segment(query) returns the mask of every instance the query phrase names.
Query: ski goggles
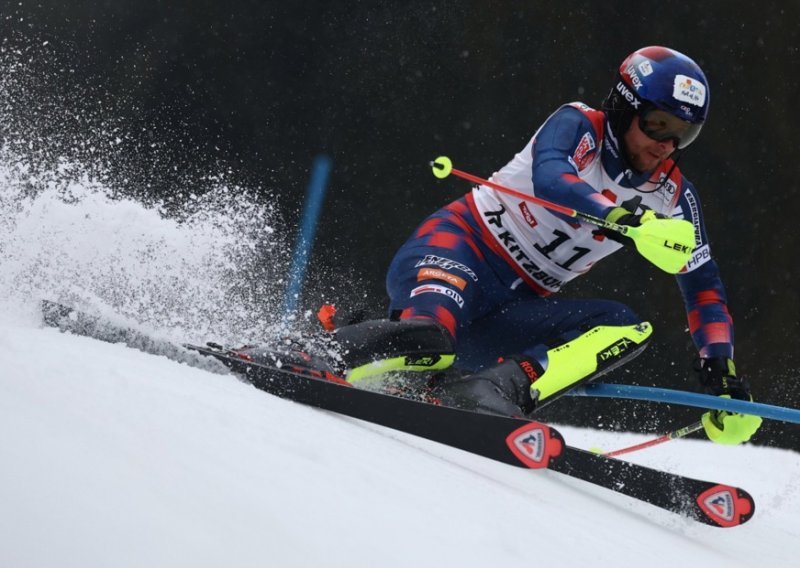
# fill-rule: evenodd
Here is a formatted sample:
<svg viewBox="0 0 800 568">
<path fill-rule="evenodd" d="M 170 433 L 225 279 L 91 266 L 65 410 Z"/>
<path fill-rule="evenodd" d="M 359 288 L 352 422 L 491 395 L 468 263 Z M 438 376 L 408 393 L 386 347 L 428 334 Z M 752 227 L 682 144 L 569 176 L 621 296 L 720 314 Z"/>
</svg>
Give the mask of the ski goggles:
<svg viewBox="0 0 800 568">
<path fill-rule="evenodd" d="M 694 124 L 679 118 L 663 110 L 656 108 L 650 108 L 639 114 L 639 127 L 645 135 L 654 140 L 659 141 L 674 140 L 678 149 L 684 149 L 696 139 L 702 127 L 702 124 Z"/>
</svg>

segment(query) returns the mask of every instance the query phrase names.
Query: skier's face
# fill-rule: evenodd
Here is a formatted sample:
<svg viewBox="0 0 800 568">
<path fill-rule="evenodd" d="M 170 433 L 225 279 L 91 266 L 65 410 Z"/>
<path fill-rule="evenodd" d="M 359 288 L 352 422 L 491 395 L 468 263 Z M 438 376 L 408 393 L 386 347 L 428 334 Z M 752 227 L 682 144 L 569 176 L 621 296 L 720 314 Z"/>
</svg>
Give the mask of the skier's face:
<svg viewBox="0 0 800 568">
<path fill-rule="evenodd" d="M 673 139 L 658 141 L 649 137 L 640 129 L 638 119 L 634 118 L 624 136 L 625 147 L 628 159 L 632 166 L 639 172 L 649 172 L 654 170 L 677 149 Z"/>
</svg>

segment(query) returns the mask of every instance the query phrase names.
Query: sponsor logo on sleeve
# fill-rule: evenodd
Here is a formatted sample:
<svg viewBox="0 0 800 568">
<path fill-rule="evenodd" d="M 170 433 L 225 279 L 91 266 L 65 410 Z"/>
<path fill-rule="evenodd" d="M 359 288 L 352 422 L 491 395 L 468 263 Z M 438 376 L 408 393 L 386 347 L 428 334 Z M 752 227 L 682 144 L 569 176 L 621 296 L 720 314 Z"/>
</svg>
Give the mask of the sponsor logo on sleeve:
<svg viewBox="0 0 800 568">
<path fill-rule="evenodd" d="M 466 280 L 453 274 L 437 268 L 421 268 L 417 275 L 417 281 L 432 279 L 441 280 L 446 282 L 463 291 L 467 284 Z"/>
<path fill-rule="evenodd" d="M 681 74 L 677 74 L 674 79 L 673 92 L 673 98 L 679 101 L 688 103 L 696 106 L 701 107 L 705 104 L 706 96 L 706 88 L 701 82 Z"/>
<path fill-rule="evenodd" d="M 574 161 L 580 171 L 585 168 L 591 157 L 592 151 L 596 149 L 596 144 L 592 135 L 587 131 L 581 138 L 573 156 Z"/>
<path fill-rule="evenodd" d="M 425 293 L 435 293 L 444 295 L 455 301 L 459 308 L 463 308 L 464 304 L 463 297 L 457 292 L 447 287 L 435 284 L 426 284 L 417 287 L 411 290 L 410 297 L 412 298 Z"/>
<path fill-rule="evenodd" d="M 689 189 L 685 189 L 684 196 L 689 205 L 691 217 L 691 221 L 694 227 L 695 233 L 695 243 L 697 247 L 702 244 L 702 237 L 700 229 L 700 214 L 698 202 L 693 193 Z"/>
<path fill-rule="evenodd" d="M 685 268 L 685 272 L 690 272 L 698 268 L 710 260 L 711 260 L 710 245 L 703 245 L 693 251 L 692 255 Z"/>
<path fill-rule="evenodd" d="M 436 266 L 445 270 L 457 270 L 466 274 L 474 281 L 478 282 L 478 276 L 471 268 L 463 264 L 444 257 L 442 257 L 435 255 L 427 255 L 415 264 L 415 267 L 428 266 Z"/>
</svg>

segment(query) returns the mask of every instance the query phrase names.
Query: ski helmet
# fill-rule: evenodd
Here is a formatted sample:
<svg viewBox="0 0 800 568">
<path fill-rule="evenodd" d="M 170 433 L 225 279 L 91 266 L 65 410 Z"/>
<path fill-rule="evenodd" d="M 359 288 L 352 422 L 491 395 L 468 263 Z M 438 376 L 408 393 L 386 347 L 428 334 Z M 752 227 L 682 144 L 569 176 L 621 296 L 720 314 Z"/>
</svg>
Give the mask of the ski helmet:
<svg viewBox="0 0 800 568">
<path fill-rule="evenodd" d="M 701 68 L 688 56 L 666 47 L 653 46 L 640 49 L 629 55 L 619 67 L 616 83 L 603 103 L 603 108 L 607 113 L 613 134 L 621 141 L 634 117 L 638 115 L 639 125 L 645 134 L 656 140 L 675 140 L 677 148 L 684 149 L 697 137 L 708 114 L 710 98 L 708 82 Z"/>
</svg>

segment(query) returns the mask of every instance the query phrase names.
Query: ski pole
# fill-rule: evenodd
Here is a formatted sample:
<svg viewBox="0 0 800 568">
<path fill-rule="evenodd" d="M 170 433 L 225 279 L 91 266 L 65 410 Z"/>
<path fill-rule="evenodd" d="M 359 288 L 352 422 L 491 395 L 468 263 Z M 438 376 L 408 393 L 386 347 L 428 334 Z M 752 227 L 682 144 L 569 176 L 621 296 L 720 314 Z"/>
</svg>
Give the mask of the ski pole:
<svg viewBox="0 0 800 568">
<path fill-rule="evenodd" d="M 499 191 L 563 214 L 572 217 L 577 217 L 599 226 L 625 234 L 627 227 L 612 223 L 591 215 L 581 213 L 574 209 L 567 207 L 527 194 L 518 191 L 452 167 L 452 162 L 448 157 L 440 156 L 430 164 L 436 177 L 442 179 L 451 174 L 474 183 L 487 186 Z"/>
<path fill-rule="evenodd" d="M 450 159 L 444 155 L 429 163 L 436 178 L 443 179 L 451 174 L 474 183 L 492 188 L 502 193 L 539 205 L 552 211 L 585 221 L 589 223 L 631 238 L 640 254 L 656 266 L 669 273 L 676 274 L 684 267 L 691 257 L 695 242 L 694 227 L 689 221 L 674 219 L 654 219 L 637 227 L 609 222 L 604 219 L 527 194 L 454 168 Z"/>
<path fill-rule="evenodd" d="M 683 437 L 703 429 L 703 425 L 701 420 L 690 425 L 681 428 L 661 436 L 635 445 L 608 452 L 601 452 L 601 454 L 608 457 L 612 457 L 640 450 Z"/>
<path fill-rule="evenodd" d="M 567 394 L 571 396 L 599 397 L 604 398 L 618 398 L 648 401 L 657 403 L 676 404 L 713 410 L 722 410 L 730 412 L 759 416 L 766 419 L 777 420 L 796 424 L 800 424 L 800 409 L 791 408 L 742 400 L 725 398 L 717 396 L 662 388 L 630 385 L 603 383 L 589 383 L 571 390 Z"/>
</svg>

